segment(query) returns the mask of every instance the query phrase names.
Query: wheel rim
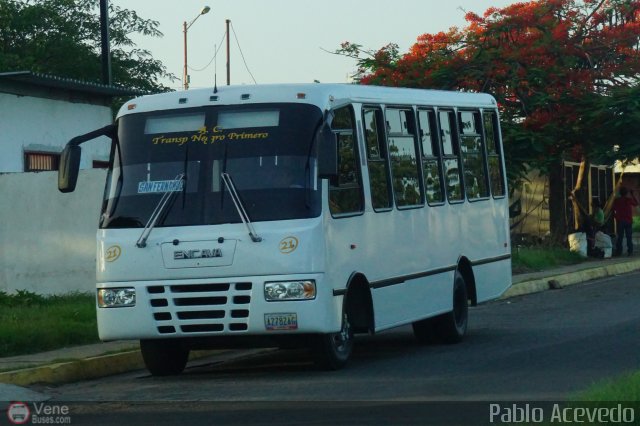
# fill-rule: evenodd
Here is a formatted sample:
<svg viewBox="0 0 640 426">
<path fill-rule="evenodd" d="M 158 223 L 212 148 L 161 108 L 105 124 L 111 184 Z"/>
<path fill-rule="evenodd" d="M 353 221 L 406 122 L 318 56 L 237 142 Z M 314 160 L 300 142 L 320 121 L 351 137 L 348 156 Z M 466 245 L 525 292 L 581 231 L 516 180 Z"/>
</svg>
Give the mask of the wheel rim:
<svg viewBox="0 0 640 426">
<path fill-rule="evenodd" d="M 341 331 L 337 333 L 332 336 L 332 342 L 336 352 L 341 353 L 348 353 L 351 348 L 352 340 L 351 327 L 346 315 L 344 315 L 343 320 L 342 327 Z"/>
</svg>

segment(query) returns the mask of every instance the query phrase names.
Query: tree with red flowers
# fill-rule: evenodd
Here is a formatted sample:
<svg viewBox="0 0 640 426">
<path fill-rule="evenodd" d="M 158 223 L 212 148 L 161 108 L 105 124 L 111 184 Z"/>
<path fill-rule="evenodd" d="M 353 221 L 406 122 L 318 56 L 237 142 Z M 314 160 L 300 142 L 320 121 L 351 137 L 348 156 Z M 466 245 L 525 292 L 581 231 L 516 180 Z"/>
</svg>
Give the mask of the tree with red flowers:
<svg viewBox="0 0 640 426">
<path fill-rule="evenodd" d="M 632 159 L 640 155 L 640 0 L 540 0 L 516 3 L 503 8 L 490 8 L 481 16 L 474 13 L 466 13 L 467 26 L 461 29 L 453 28 L 446 32 L 421 35 L 407 53 L 400 54 L 397 45 L 389 44 L 376 51 L 365 51 L 361 45 L 347 42 L 336 53 L 356 58 L 358 67 L 355 79 L 364 84 L 485 92 L 492 94 L 498 102 L 501 114 L 508 173 L 511 183 L 517 182 L 531 167 L 552 173 L 563 160 L 612 164 L 615 159 Z M 552 233 L 558 236 L 566 232 L 559 218 L 564 213 L 556 210 L 552 214 Z M 550 196 L 560 206 L 566 195 L 557 185 Z M 580 188 L 581 182 L 576 182 L 572 194 Z"/>
<path fill-rule="evenodd" d="M 358 44 L 344 43 L 338 53 L 356 58 L 358 62 L 357 80 L 364 84 L 488 92 L 497 99 L 501 112 L 506 151 L 511 177 L 520 176 L 527 166 L 544 169 L 551 163 L 557 163 L 560 159 L 606 161 L 616 158 L 631 158 L 640 154 L 639 88 L 637 84 L 640 73 L 640 0 L 540 0 L 517 3 L 503 8 L 490 8 L 481 16 L 474 13 L 466 13 L 467 26 L 463 29 L 453 28 L 446 32 L 421 35 L 407 53 L 400 55 L 397 45 L 390 44 L 376 51 L 366 51 Z"/>
</svg>

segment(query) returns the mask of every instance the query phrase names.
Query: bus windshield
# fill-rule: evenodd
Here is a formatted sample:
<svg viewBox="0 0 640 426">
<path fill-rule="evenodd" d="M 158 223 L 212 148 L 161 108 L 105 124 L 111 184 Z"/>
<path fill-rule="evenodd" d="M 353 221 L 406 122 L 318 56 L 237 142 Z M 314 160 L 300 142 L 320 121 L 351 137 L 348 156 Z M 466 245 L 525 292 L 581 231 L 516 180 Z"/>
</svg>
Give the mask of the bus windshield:
<svg viewBox="0 0 640 426">
<path fill-rule="evenodd" d="M 224 173 L 230 175 L 251 221 L 268 221 L 317 217 L 320 213 L 320 190 L 316 172 L 317 162 L 313 143 L 318 127 L 322 121 L 322 113 L 317 107 L 303 104 L 255 104 L 251 105 L 207 107 L 133 114 L 120 117 L 118 124 L 118 141 L 114 146 L 100 222 L 100 228 L 131 228 L 144 227 L 163 196 L 171 195 L 169 203 L 163 210 L 156 226 L 185 226 L 236 223 L 242 221 L 220 176 Z"/>
</svg>

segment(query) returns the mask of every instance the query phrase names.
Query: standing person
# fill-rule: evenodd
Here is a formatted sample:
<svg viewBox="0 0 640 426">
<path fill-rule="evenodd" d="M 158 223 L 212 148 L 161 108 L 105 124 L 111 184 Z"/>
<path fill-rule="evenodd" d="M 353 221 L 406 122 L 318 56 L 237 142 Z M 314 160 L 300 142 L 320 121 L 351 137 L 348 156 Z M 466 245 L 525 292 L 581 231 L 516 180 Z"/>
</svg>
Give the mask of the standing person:
<svg viewBox="0 0 640 426">
<path fill-rule="evenodd" d="M 623 238 L 626 234 L 627 246 L 627 253 L 630 257 L 633 253 L 632 230 L 633 207 L 638 206 L 638 201 L 632 191 L 629 191 L 626 187 L 622 186 L 619 191 L 620 195 L 614 201 L 613 207 L 614 215 L 617 225 L 616 255 L 622 255 L 622 244 Z"/>
</svg>

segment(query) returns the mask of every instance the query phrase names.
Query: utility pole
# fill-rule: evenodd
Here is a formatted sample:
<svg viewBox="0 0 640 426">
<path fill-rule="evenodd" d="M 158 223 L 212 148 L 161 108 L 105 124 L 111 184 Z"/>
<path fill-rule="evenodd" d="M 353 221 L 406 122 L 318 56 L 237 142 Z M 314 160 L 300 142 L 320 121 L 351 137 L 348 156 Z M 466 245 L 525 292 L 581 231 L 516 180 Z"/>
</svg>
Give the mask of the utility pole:
<svg viewBox="0 0 640 426">
<path fill-rule="evenodd" d="M 110 52 L 109 31 L 108 1 L 109 0 L 100 0 L 100 17 L 101 39 L 101 52 L 102 74 L 102 83 L 106 85 L 112 85 L 111 60 Z"/>
<path fill-rule="evenodd" d="M 227 60 L 226 66 L 227 74 L 227 85 L 230 85 L 230 31 L 229 33 L 230 25 L 231 20 L 227 19 L 226 20 L 226 38 Z"/>
<path fill-rule="evenodd" d="M 183 48 L 184 52 L 183 59 L 184 57 L 183 74 L 183 86 L 184 90 L 188 90 L 189 86 L 188 64 L 187 59 L 188 59 L 187 50 L 187 31 L 195 22 L 201 15 L 207 14 L 210 10 L 210 6 L 205 6 L 195 18 L 188 24 L 185 20 L 183 23 Z"/>
</svg>

